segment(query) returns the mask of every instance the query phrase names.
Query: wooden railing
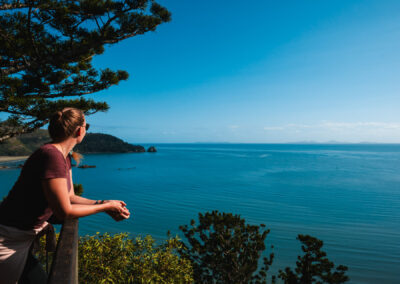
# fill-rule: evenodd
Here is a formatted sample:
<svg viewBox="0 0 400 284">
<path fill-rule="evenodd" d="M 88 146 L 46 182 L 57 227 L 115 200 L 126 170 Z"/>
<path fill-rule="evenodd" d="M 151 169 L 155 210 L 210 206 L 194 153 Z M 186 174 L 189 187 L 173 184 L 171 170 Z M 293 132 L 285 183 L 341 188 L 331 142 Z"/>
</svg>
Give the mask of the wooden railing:
<svg viewBox="0 0 400 284">
<path fill-rule="evenodd" d="M 48 280 L 48 284 L 78 284 L 78 219 L 71 219 L 64 222 L 60 233 L 55 254 L 54 255 Z"/>
</svg>

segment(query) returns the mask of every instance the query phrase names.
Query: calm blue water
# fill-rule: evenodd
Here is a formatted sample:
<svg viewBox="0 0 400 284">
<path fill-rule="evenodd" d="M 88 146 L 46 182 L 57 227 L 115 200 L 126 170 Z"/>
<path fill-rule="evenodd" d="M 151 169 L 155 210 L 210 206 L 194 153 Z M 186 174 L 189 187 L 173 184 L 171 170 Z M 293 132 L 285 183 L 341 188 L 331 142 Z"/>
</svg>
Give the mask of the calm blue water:
<svg viewBox="0 0 400 284">
<path fill-rule="evenodd" d="M 265 223 L 271 231 L 267 238 L 268 247 L 274 245 L 275 260 L 272 271 L 295 263 L 301 247 L 296 239 L 297 234 L 310 234 L 323 240 L 329 258 L 337 264 L 348 265 L 351 283 L 400 283 L 400 145 L 294 145 L 222 144 L 216 145 L 194 144 L 162 144 L 156 146 L 159 152 L 154 154 L 106 154 L 86 155 L 83 164 L 96 165 L 95 169 L 73 169 L 74 182 L 83 184 L 86 197 L 97 199 L 120 199 L 126 201 L 133 215 L 129 220 L 117 223 L 104 214 L 83 218 L 80 222 L 80 234 L 92 234 L 98 231 L 115 233 L 122 231 L 130 232 L 132 236 L 150 234 L 159 239 L 165 239 L 168 229 L 174 234 L 179 233 L 178 227 L 197 217 L 197 213 L 215 209 L 239 214 L 252 224 Z M 19 174 L 19 169 L 0 171 L 0 196 L 5 196 Z"/>
</svg>

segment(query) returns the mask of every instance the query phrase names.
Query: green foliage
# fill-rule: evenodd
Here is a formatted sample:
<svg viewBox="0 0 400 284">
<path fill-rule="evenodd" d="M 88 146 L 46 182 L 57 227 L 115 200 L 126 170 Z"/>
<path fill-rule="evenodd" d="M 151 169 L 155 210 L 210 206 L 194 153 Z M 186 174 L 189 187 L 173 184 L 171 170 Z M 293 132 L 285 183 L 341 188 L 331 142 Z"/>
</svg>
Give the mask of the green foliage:
<svg viewBox="0 0 400 284">
<path fill-rule="evenodd" d="M 108 234 L 91 236 L 87 236 L 80 239 L 79 246 L 79 278 L 81 283 L 118 283 L 127 278 L 128 274 L 128 268 L 130 264 L 130 257 L 132 246 L 132 242 L 127 238 L 127 234 L 122 233 L 112 236 Z"/>
<path fill-rule="evenodd" d="M 258 271 L 258 265 L 261 254 L 265 249 L 265 239 L 270 230 L 264 230 L 265 225 L 261 224 L 260 226 L 245 224 L 245 220 L 238 215 L 233 215 L 230 213 L 219 213 L 217 210 L 203 214 L 199 213 L 199 223 L 197 226 L 194 220 L 191 221 L 191 229 L 186 225 L 180 227 L 188 242 L 185 246 L 186 249 L 180 251 L 181 256 L 190 259 L 193 265 L 195 283 L 266 283 L 267 275 L 267 271 L 273 260 L 273 254 L 270 254 L 269 258 L 263 257 L 263 265 Z"/>
<path fill-rule="evenodd" d="M 72 185 L 74 186 L 74 191 L 75 195 L 82 196 L 83 192 L 83 188 L 82 184 L 76 184 Z"/>
<path fill-rule="evenodd" d="M 302 250 L 305 254 L 302 256 L 298 256 L 295 272 L 288 267 L 284 270 L 286 271 L 279 270 L 279 276 L 286 284 L 300 284 L 323 283 L 345 283 L 350 279 L 344 274 L 347 270 L 347 266 L 340 265 L 334 268 L 334 263 L 329 260 L 326 256 L 327 254 L 321 250 L 323 243 L 322 241 L 314 237 L 307 235 L 298 235 L 297 239 L 302 243 Z"/>
<path fill-rule="evenodd" d="M 245 220 L 236 215 L 214 211 L 210 213 L 199 214 L 199 226 L 192 220 L 190 229 L 186 226 L 180 226 L 190 244 L 184 244 L 178 237 L 170 238 L 157 246 L 151 236 L 143 238 L 130 239 L 126 233 L 117 234 L 112 236 L 108 234 L 81 237 L 79 243 L 79 278 L 81 283 L 190 283 L 194 282 L 199 283 L 267 283 L 267 270 L 272 263 L 273 255 L 263 259 L 264 265 L 257 271 L 257 266 L 261 253 L 265 248 L 264 243 L 269 230 L 260 231 L 264 226 L 245 225 Z M 323 245 L 323 241 L 308 235 L 298 235 L 298 239 L 302 244 L 303 255 L 298 257 L 294 271 L 289 267 L 279 271 L 279 277 L 285 284 L 301 284 L 324 283 L 335 284 L 348 282 L 349 278 L 346 274 L 347 267 L 340 265 L 335 268 L 334 263 L 329 260 L 321 249 Z M 45 266 L 46 256 L 44 248 L 45 238 L 41 238 L 42 247 L 37 255 L 40 261 Z M 276 282 L 276 276 L 271 276 L 272 283 Z M 54 254 L 50 253 L 49 257 L 50 261 Z"/>
<path fill-rule="evenodd" d="M 108 234 L 82 237 L 79 243 L 79 278 L 81 283 L 193 283 L 191 262 L 179 256 L 174 252 L 182 248 L 182 244 L 177 237 L 169 239 L 157 246 L 151 236 L 143 238 L 130 239 L 126 233 L 121 233 L 112 236 Z"/>
<path fill-rule="evenodd" d="M 35 242 L 39 241 L 34 246 L 34 250 L 33 254 L 38 260 L 42 267 L 44 271 L 48 272 L 50 271 L 50 267 L 54 256 L 54 252 L 47 252 L 46 249 L 46 235 L 44 234 L 38 239 L 40 240 L 35 240 Z M 56 241 L 58 241 L 60 233 L 56 233 L 55 235 Z"/>
<path fill-rule="evenodd" d="M 157 247 L 151 236 L 147 236 L 143 239 L 137 238 L 134 244 L 135 249 L 133 261 L 130 274 L 133 283 L 193 283 L 192 268 L 189 260 L 181 258 L 176 254 L 177 250 L 182 249 L 182 244 L 178 237 L 168 239 L 164 243 Z"/>
<path fill-rule="evenodd" d="M 70 1 L 58 0 L 9 0 L 0 2 L 0 110 L 10 115 L 7 121 L 0 123 L 0 141 L 40 128 L 46 124 L 50 115 L 56 110 L 69 106 L 82 109 L 88 114 L 109 109 L 105 102 L 97 102 L 83 97 L 106 89 L 128 78 L 127 72 L 122 70 L 113 71 L 108 68 L 98 70 L 92 66 L 92 58 L 103 53 L 107 45 L 114 44 L 131 37 L 155 30 L 158 25 L 170 21 L 170 12 L 152 0 L 74 0 Z"/>
</svg>

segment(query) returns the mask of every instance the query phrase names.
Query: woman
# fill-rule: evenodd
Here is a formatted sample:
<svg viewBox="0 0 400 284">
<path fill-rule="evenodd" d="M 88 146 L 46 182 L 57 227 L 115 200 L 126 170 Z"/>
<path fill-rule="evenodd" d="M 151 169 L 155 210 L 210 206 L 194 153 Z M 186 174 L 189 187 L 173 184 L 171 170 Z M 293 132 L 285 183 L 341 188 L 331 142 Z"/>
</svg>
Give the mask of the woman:
<svg viewBox="0 0 400 284">
<path fill-rule="evenodd" d="M 102 212 L 106 212 L 117 221 L 129 218 L 130 213 L 123 201 L 101 201 L 88 199 L 75 195 L 73 188 L 70 153 L 76 144 L 81 143 L 89 127 L 82 111 L 74 108 L 66 108 L 55 113 L 50 120 L 48 129 L 52 142 L 42 146 L 31 155 L 25 163 L 18 179 L 6 198 L 0 205 L 0 283 L 16 283 L 20 277 L 27 259 L 30 247 L 35 237 L 48 223 L 46 222 L 53 213 L 60 220 L 82 217 Z M 79 163 L 80 155 L 73 152 L 72 157 Z"/>
</svg>

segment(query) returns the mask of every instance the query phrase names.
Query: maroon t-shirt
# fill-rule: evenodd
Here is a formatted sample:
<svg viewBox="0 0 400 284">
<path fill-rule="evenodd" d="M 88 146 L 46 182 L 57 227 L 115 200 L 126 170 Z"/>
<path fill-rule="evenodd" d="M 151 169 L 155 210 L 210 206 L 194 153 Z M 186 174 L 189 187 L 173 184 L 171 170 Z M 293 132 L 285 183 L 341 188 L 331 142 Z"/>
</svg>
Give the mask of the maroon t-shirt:
<svg viewBox="0 0 400 284">
<path fill-rule="evenodd" d="M 67 178 L 68 192 L 72 187 L 70 179 L 71 160 L 69 154 L 66 160 L 63 155 L 56 147 L 51 144 L 45 144 L 33 153 L 27 160 L 24 165 L 17 181 L 4 201 L 0 205 L 0 224 L 26 230 L 37 228 L 50 218 L 53 212 L 49 207 L 43 191 L 42 181 L 45 179 L 60 178 Z"/>
</svg>

